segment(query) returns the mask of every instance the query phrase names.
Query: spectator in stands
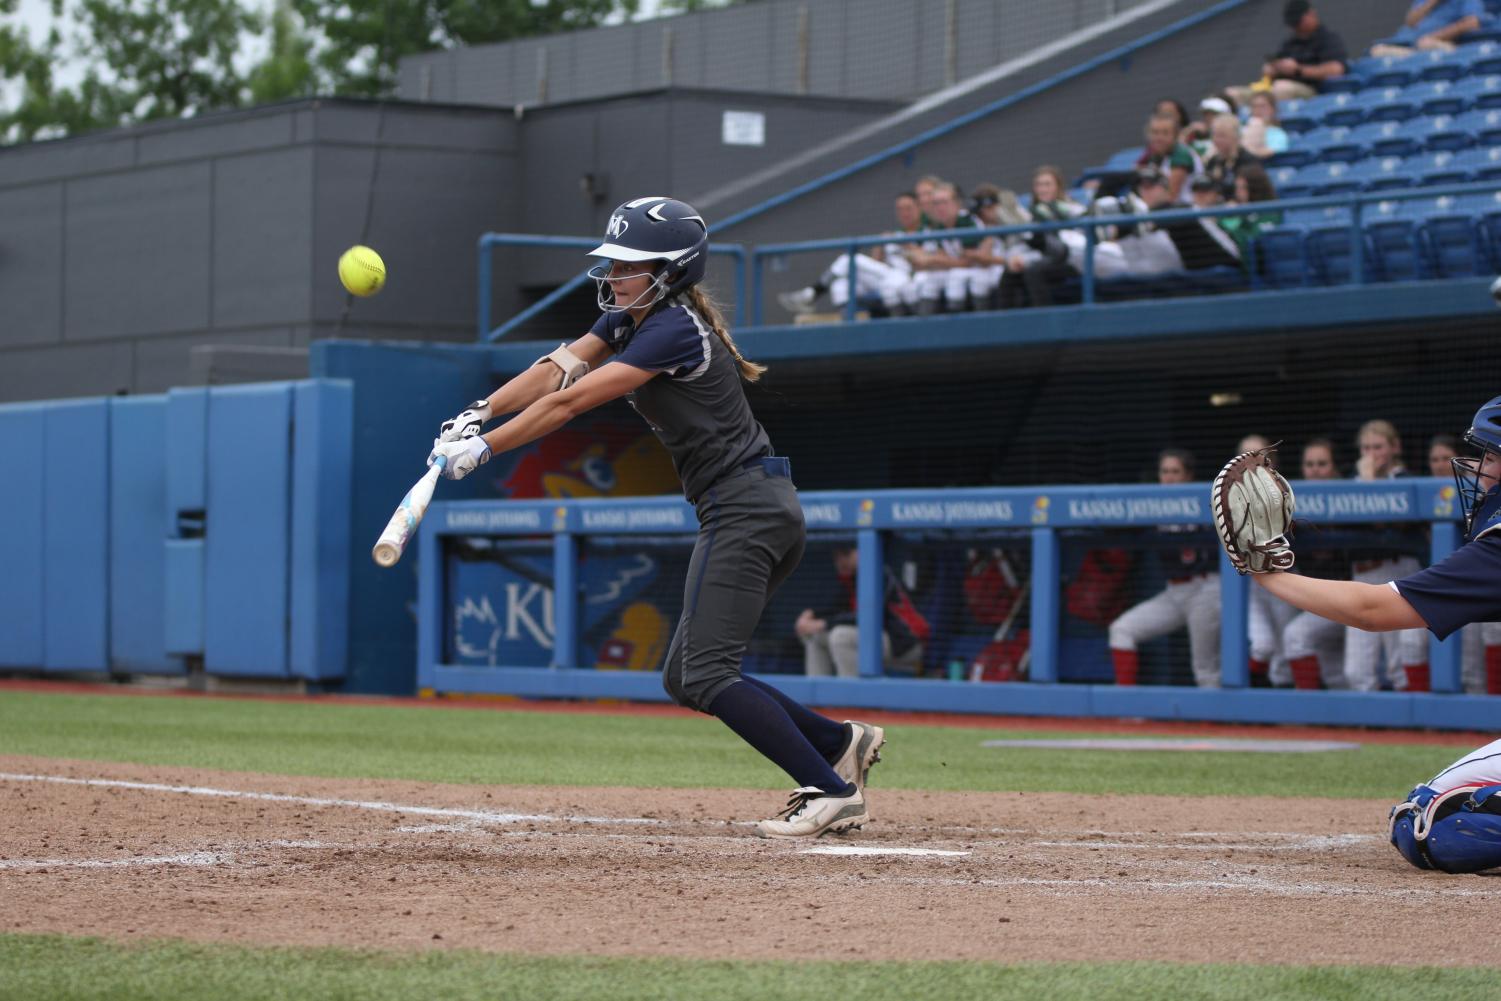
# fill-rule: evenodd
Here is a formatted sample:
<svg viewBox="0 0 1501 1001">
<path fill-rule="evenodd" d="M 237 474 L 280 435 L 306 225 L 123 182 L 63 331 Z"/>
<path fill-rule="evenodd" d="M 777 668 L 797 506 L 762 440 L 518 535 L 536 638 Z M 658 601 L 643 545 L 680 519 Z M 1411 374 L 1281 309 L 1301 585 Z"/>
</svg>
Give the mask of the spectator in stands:
<svg viewBox="0 0 1501 1001">
<path fill-rule="evenodd" d="M 915 274 L 907 304 L 919 315 L 931 315 L 942 311 L 957 312 L 965 310 L 967 297 L 973 293 L 977 298 L 988 297 L 988 275 L 967 260 L 966 251 L 977 249 L 982 241 L 979 237 L 948 237 L 926 241 L 910 254 Z M 934 190 L 931 201 L 932 215 L 931 229 L 935 231 L 978 228 L 976 220 L 960 206 L 958 189 L 953 184 L 942 184 Z"/>
<path fill-rule="evenodd" d="M 1188 627 L 1193 676 L 1200 687 L 1220 687 L 1220 601 L 1218 576 L 1219 550 L 1211 528 L 1195 525 L 1173 525 L 1160 527 L 1163 568 L 1168 581 L 1163 592 L 1129 609 L 1109 625 L 1109 645 L 1118 685 L 1131 685 L 1137 682 L 1139 671 L 1139 643 Z M 1157 481 L 1165 485 L 1188 483 L 1194 478 L 1194 459 L 1188 451 L 1169 447 L 1158 454 Z"/>
<path fill-rule="evenodd" d="M 1180 132 L 1192 123 L 1192 119 L 1186 107 L 1176 99 L 1170 98 L 1162 98 L 1155 104 L 1152 115 L 1168 115 L 1174 117 L 1176 121 L 1176 127 Z"/>
<path fill-rule="evenodd" d="M 1281 212 L 1272 211 L 1217 218 L 1217 223 L 1236 243 L 1242 265 L 1248 268 L 1259 264 L 1252 249 L 1253 242 L 1260 233 L 1281 223 Z M 1234 203 L 1244 205 L 1275 200 L 1277 196 L 1269 176 L 1262 166 L 1252 163 L 1240 168 L 1235 177 Z"/>
<path fill-rule="evenodd" d="M 1423 689 L 1427 687 L 1427 632 L 1423 628 L 1377 633 L 1346 627 L 1345 678 L 1351 690 L 1372 691 L 1381 687 L 1381 668 L 1384 659 L 1386 676 L 1394 688 L 1408 688 L 1408 667 L 1419 666 Z M 1365 583 L 1383 584 L 1417 572 L 1421 568 L 1415 553 L 1427 548 L 1420 528 L 1397 525 L 1373 525 L 1368 531 L 1381 537 L 1351 552 L 1351 579 Z M 1355 479 L 1362 481 L 1379 481 L 1408 476 L 1402 461 L 1402 444 L 1396 428 L 1389 421 L 1370 420 L 1360 427 L 1356 440 L 1359 451 Z"/>
<path fill-rule="evenodd" d="M 1459 440 L 1453 435 L 1440 433 L 1430 439 L 1427 455 L 1427 459 L 1430 476 L 1448 479 L 1453 476 L 1452 460 L 1459 455 Z"/>
<path fill-rule="evenodd" d="M 1180 132 L 1179 141 L 1188 146 L 1203 160 L 1213 152 L 1211 133 L 1214 120 L 1221 115 L 1238 113 L 1233 100 L 1223 93 L 1204 98 L 1199 104 L 1200 118 L 1196 121 L 1192 122 Z"/>
<path fill-rule="evenodd" d="M 1160 228 L 1168 237 L 1179 255 L 1182 269 L 1191 271 L 1219 267 L 1240 267 L 1240 250 L 1234 239 L 1222 229 L 1218 218 L 1202 217 L 1201 218 L 1161 223 Z M 1190 184 L 1194 208 L 1207 209 L 1218 207 L 1224 203 L 1221 187 L 1209 177 L 1200 174 Z M 1165 202 L 1151 205 L 1153 211 L 1170 210 L 1179 207 Z"/>
<path fill-rule="evenodd" d="M 1198 156 L 1187 146 L 1178 141 L 1178 129 L 1173 118 L 1155 113 L 1148 122 L 1145 130 L 1146 146 L 1137 162 L 1138 170 L 1149 165 L 1158 168 L 1166 179 L 1169 200 L 1187 204 L 1191 199 L 1187 184 L 1192 177 L 1202 172 L 1202 164 Z"/>
<path fill-rule="evenodd" d="M 822 610 L 804 609 L 795 622 L 795 631 L 805 649 L 805 674 L 812 676 L 858 677 L 859 671 L 856 609 L 858 548 L 852 545 L 835 547 L 833 554 L 837 585 L 826 606 Z M 920 674 L 924 644 L 930 635 L 930 627 L 895 574 L 885 569 L 883 627 L 883 664 L 887 669 L 909 674 Z"/>
<path fill-rule="evenodd" d="M 1013 259 L 1027 249 L 1027 234 L 986 236 L 978 247 L 966 252 L 966 258 L 983 277 L 971 281 L 971 295 L 975 295 L 977 305 L 992 306 L 1004 273 Z M 1022 225 L 1031 221 L 1030 215 L 1021 205 L 1014 192 L 986 183 L 977 186 L 972 192 L 970 210 L 983 228 Z M 982 305 L 978 294 L 983 287 L 985 300 Z"/>
<path fill-rule="evenodd" d="M 901 305 L 903 289 L 912 281 L 912 268 L 907 254 L 916 244 L 890 243 L 883 246 L 869 248 L 863 253 L 841 255 L 833 261 L 814 284 L 778 295 L 778 302 L 795 316 L 812 313 L 820 296 L 827 293 L 834 308 L 840 310 L 848 300 L 851 263 L 855 268 L 857 301 L 878 301 L 886 312 L 896 312 Z M 915 234 L 920 230 L 921 212 L 914 192 L 903 192 L 896 197 L 894 204 L 896 228 L 887 235 Z"/>
<path fill-rule="evenodd" d="M 1324 81 L 1345 75 L 1347 71 L 1347 53 L 1342 39 L 1322 24 L 1319 15 L 1308 0 L 1287 0 L 1283 11 L 1284 22 L 1293 32 L 1263 66 L 1263 79 L 1252 86 L 1230 88 L 1230 92 L 1239 104 L 1246 104 L 1254 90 L 1268 89 L 1279 101 L 1311 97 L 1320 92 Z"/>
<path fill-rule="evenodd" d="M 1249 116 L 1243 126 L 1241 136 L 1241 145 L 1257 157 L 1265 159 L 1289 149 L 1289 135 L 1280 127 L 1275 97 L 1268 91 L 1258 91 L 1250 97 Z"/>
<path fill-rule="evenodd" d="M 1269 665 L 1271 682 L 1276 687 L 1294 686 L 1300 689 L 1342 689 L 1346 687 L 1344 676 L 1344 625 L 1308 612 L 1297 612 L 1283 627 L 1279 643 L 1280 659 L 1274 656 Z M 1303 447 L 1300 466 L 1302 480 L 1331 480 L 1339 477 L 1333 440 L 1326 436 L 1310 438 Z M 1348 562 L 1340 551 L 1332 549 L 1318 550 L 1300 545 L 1296 571 L 1319 579 L 1348 579 Z M 1309 536 L 1308 543 L 1316 543 L 1317 536 Z"/>
<path fill-rule="evenodd" d="M 1125 275 L 1150 275 L 1183 269 L 1183 261 L 1170 235 L 1147 222 L 1108 225 L 1097 230 L 1102 237 L 1095 247 L 1094 268 L 1096 277 L 1105 279 Z M 1106 217 L 1113 215 L 1147 215 L 1156 207 L 1174 207 L 1169 197 L 1165 175 L 1157 167 L 1149 165 L 1138 169 L 1133 190 L 1121 198 L 1097 198 L 1091 208 L 1091 214 Z M 1082 251 L 1070 246 L 1070 262 L 1082 270 Z"/>
<path fill-rule="evenodd" d="M 914 184 L 913 190 L 917 198 L 921 215 L 920 220 L 920 228 L 933 228 L 932 200 L 938 189 L 948 183 L 935 175 L 930 174 L 919 178 Z"/>
<path fill-rule="evenodd" d="M 1250 165 L 1260 165 L 1260 160 L 1241 145 L 1241 125 L 1235 115 L 1226 113 L 1216 116 L 1211 125 L 1212 152 L 1204 164 L 1204 174 L 1218 186 L 1224 199 L 1234 199 L 1236 192 L 1236 179 L 1238 172 Z"/>
<path fill-rule="evenodd" d="M 1450 51 L 1468 35 L 1480 29 L 1485 21 L 1486 13 L 1484 0 L 1413 0 L 1401 27 L 1396 34 L 1375 44 L 1370 51 L 1372 56 L 1387 56 L 1406 57 L 1420 50 L 1437 50 Z"/>
<path fill-rule="evenodd" d="M 1071 260 L 1074 252 L 1069 240 L 1076 240 L 1081 258 L 1084 247 L 1084 235 L 1077 230 L 1030 234 L 1022 250 L 1013 254 L 1007 262 L 998 290 L 999 305 L 1003 308 L 1052 305 L 1054 287 L 1079 272 Z M 1083 207 L 1068 198 L 1061 169 L 1050 165 L 1041 165 L 1033 171 L 1030 217 L 1037 222 L 1057 222 L 1076 218 L 1084 212 Z"/>
</svg>

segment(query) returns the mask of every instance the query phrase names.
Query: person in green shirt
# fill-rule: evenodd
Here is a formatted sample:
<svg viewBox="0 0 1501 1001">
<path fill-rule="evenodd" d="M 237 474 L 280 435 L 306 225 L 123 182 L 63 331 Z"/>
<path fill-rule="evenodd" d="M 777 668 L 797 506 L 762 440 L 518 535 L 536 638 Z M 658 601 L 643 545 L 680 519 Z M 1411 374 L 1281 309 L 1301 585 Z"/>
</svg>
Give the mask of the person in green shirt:
<svg viewBox="0 0 1501 1001">
<path fill-rule="evenodd" d="M 1251 244 L 1260 233 L 1281 223 L 1281 213 L 1276 211 L 1248 213 L 1244 215 L 1219 217 L 1218 222 L 1221 228 L 1233 238 L 1240 250 L 1240 258 L 1243 267 L 1250 268 L 1256 259 L 1250 248 Z M 1257 164 L 1249 164 L 1240 168 L 1235 175 L 1235 203 L 1240 204 L 1275 201 L 1277 196 L 1270 178 L 1264 168 Z"/>
</svg>

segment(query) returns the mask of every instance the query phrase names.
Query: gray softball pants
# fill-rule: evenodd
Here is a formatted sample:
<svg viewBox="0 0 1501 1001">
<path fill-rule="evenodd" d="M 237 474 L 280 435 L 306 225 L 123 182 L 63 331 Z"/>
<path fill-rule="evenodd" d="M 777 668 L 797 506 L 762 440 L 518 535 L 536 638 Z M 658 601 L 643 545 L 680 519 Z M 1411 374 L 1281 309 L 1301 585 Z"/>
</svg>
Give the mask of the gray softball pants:
<svg viewBox="0 0 1501 1001">
<path fill-rule="evenodd" d="M 742 656 L 770 596 L 797 566 L 805 548 L 805 528 L 802 510 L 785 459 L 771 458 L 753 463 L 720 480 L 695 502 L 700 528 L 688 567 L 682 615 L 670 645 L 664 667 L 663 686 L 675 703 L 704 712 L 721 691 L 740 679 Z"/>
</svg>

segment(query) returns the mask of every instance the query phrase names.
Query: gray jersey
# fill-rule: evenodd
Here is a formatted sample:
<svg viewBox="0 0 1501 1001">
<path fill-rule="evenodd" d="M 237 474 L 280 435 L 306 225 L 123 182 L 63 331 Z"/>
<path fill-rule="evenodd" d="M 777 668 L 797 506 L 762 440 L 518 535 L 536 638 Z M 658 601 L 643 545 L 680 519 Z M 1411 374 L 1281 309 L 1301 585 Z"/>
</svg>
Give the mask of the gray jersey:
<svg viewBox="0 0 1501 1001">
<path fill-rule="evenodd" d="M 688 498 L 697 499 L 713 484 L 754 457 L 772 454 L 769 438 L 749 408 L 736 361 L 706 321 L 688 306 L 676 302 L 656 308 L 637 328 L 626 313 L 605 313 L 590 331 L 603 340 L 622 363 L 658 374 L 627 396 L 668 450 Z"/>
</svg>

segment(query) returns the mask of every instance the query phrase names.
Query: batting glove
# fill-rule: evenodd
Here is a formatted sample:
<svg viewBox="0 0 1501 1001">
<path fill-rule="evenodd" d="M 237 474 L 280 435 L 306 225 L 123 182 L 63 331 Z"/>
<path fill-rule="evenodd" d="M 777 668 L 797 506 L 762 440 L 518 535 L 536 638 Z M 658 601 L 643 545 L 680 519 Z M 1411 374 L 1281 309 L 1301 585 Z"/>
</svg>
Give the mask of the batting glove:
<svg viewBox="0 0 1501 1001">
<path fill-rule="evenodd" d="M 440 455 L 447 459 L 442 476 L 454 480 L 460 480 L 491 458 L 491 451 L 483 436 L 476 435 L 459 441 L 445 441 L 435 438 L 433 450 L 428 458 L 427 465 L 432 466 Z"/>
<path fill-rule="evenodd" d="M 450 442 L 472 437 L 480 433 L 484 424 L 492 416 L 489 400 L 483 399 L 470 404 L 468 408 L 454 418 L 441 423 L 437 442 Z"/>
</svg>

